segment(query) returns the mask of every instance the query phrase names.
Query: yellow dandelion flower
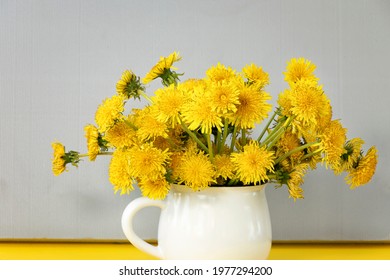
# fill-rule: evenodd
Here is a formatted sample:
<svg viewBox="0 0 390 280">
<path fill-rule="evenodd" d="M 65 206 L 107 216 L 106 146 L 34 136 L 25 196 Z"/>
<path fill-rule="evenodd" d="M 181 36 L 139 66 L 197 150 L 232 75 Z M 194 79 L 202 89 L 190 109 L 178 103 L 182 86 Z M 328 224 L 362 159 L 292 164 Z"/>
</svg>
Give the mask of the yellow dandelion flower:
<svg viewBox="0 0 390 280">
<path fill-rule="evenodd" d="M 358 161 L 360 157 L 362 152 L 361 150 L 364 143 L 364 141 L 360 138 L 354 138 L 347 141 L 344 146 L 345 152 L 341 155 L 340 159 L 340 163 L 335 166 L 332 166 L 333 169 L 336 175 L 338 175 L 345 171 L 351 170 L 353 167 Z"/>
<path fill-rule="evenodd" d="M 229 178 L 233 178 L 234 174 L 233 172 L 235 167 L 229 155 L 223 154 L 221 155 L 216 155 L 214 158 L 214 164 L 216 171 L 216 177 L 218 177 L 220 176 L 225 179 Z"/>
<path fill-rule="evenodd" d="M 242 71 L 246 79 L 247 78 L 249 82 L 250 83 L 254 83 L 258 89 L 262 89 L 265 86 L 269 84 L 269 77 L 268 73 L 264 72 L 262 68 L 263 67 L 259 67 L 252 63 L 253 64 L 247 65 L 242 69 Z"/>
<path fill-rule="evenodd" d="M 183 131 L 182 127 L 179 125 L 171 129 L 169 129 L 167 133 L 169 135 L 166 137 L 157 136 L 153 141 L 153 145 L 161 150 L 165 150 L 167 149 L 174 150 L 181 149 L 183 145 L 183 141 L 182 137 Z"/>
<path fill-rule="evenodd" d="M 166 181 L 164 177 L 160 177 L 155 180 L 151 180 L 148 178 L 141 178 L 140 182 L 139 183 L 139 187 L 142 193 L 142 196 L 147 197 L 154 200 L 163 200 L 166 196 L 170 190 L 170 186 L 168 182 Z"/>
<path fill-rule="evenodd" d="M 228 81 L 232 79 L 236 79 L 237 77 L 236 73 L 235 72 L 231 67 L 227 67 L 224 65 L 220 63 L 219 63 L 215 66 L 213 66 L 206 71 L 206 74 L 207 78 L 214 82 Z"/>
<path fill-rule="evenodd" d="M 143 79 L 142 81 L 145 85 L 146 84 L 157 78 L 162 76 L 165 72 L 165 71 L 170 69 L 170 68 L 174 69 L 176 68 L 172 67 L 173 63 L 178 61 L 181 60 L 181 56 L 177 52 L 173 52 L 167 57 L 160 57 L 160 59 L 158 63 L 152 67 L 152 69 L 146 75 Z"/>
<path fill-rule="evenodd" d="M 178 180 L 180 176 L 179 169 L 180 164 L 183 159 L 184 155 L 184 153 L 180 151 L 172 153 L 170 162 L 169 163 L 169 167 L 171 171 L 171 178 L 173 181 L 177 181 Z"/>
<path fill-rule="evenodd" d="M 358 161 L 357 166 L 350 170 L 346 178 L 346 182 L 349 184 L 351 189 L 355 188 L 368 183 L 372 178 L 375 173 L 377 162 L 377 151 L 376 147 L 371 147 L 367 152 L 365 156 Z"/>
<path fill-rule="evenodd" d="M 60 175 L 62 173 L 66 170 L 66 162 L 64 158 L 65 156 L 65 147 L 59 142 L 55 142 L 51 144 L 53 149 L 52 169 L 53 174 L 56 176 Z"/>
<path fill-rule="evenodd" d="M 296 83 L 291 92 L 291 107 L 290 112 L 295 116 L 297 121 L 301 122 L 305 126 L 310 127 L 313 125 L 317 125 L 319 119 L 326 115 L 328 115 L 329 101 L 325 94 L 320 86 L 312 86 L 314 85 L 305 81 L 301 81 Z"/>
<path fill-rule="evenodd" d="M 119 190 L 121 195 L 130 193 L 134 188 L 133 186 L 134 180 L 131 175 L 130 164 L 130 155 L 129 150 L 122 149 L 118 149 L 114 151 L 111 159 L 109 167 L 109 180 L 114 187 L 115 194 Z"/>
<path fill-rule="evenodd" d="M 300 186 L 296 186 L 292 185 L 293 186 L 288 186 L 289 197 L 294 199 L 294 202 L 297 199 L 302 199 L 304 198 L 303 194 L 303 190 Z"/>
<path fill-rule="evenodd" d="M 237 175 L 243 183 L 247 185 L 252 184 L 260 184 L 260 183 L 268 180 L 267 172 L 273 172 L 274 168 L 273 164 L 275 159 L 274 152 L 270 151 L 267 151 L 265 147 L 260 147 L 257 141 L 251 141 L 248 145 L 244 146 L 243 152 L 232 153 L 231 157 L 234 164 Z"/>
<path fill-rule="evenodd" d="M 157 113 L 154 107 L 146 107 L 141 110 L 137 110 L 134 117 L 134 123 L 138 129 L 137 128 L 136 134 L 141 141 L 152 139 L 160 136 L 163 137 L 167 137 L 167 127 L 166 123 L 162 122 L 157 119 Z"/>
<path fill-rule="evenodd" d="M 309 61 L 303 58 L 293 58 L 288 62 L 286 72 L 282 73 L 285 75 L 285 81 L 286 81 L 291 85 L 295 83 L 300 80 L 305 80 L 313 82 L 317 82 L 318 78 L 313 73 L 316 68 L 316 66 Z"/>
<path fill-rule="evenodd" d="M 281 110 L 282 115 L 287 116 L 291 116 L 292 100 L 291 96 L 293 95 L 292 90 L 290 89 L 286 89 L 281 93 L 279 94 L 277 102 Z"/>
<path fill-rule="evenodd" d="M 132 177 L 138 178 L 148 178 L 152 180 L 156 180 L 160 176 L 166 173 L 166 169 L 165 166 L 169 159 L 169 154 L 167 150 L 162 151 L 162 150 L 156 148 L 151 144 L 146 143 L 139 147 L 135 146 L 130 151 L 130 166 Z"/>
<path fill-rule="evenodd" d="M 200 128 L 202 133 L 211 134 L 213 127 L 216 127 L 220 132 L 223 125 L 220 114 L 219 114 L 212 108 L 211 104 L 207 98 L 197 98 L 191 102 L 187 103 L 183 107 L 182 113 L 184 121 L 189 124 L 188 128 L 191 130 L 195 130 Z"/>
<path fill-rule="evenodd" d="M 239 93 L 238 89 L 233 82 L 231 83 L 224 81 L 217 83 L 212 83 L 207 92 L 210 99 L 211 108 L 219 113 L 225 114 L 229 112 L 233 112 L 237 111 L 237 106 L 239 103 L 239 97 L 238 99 Z"/>
<path fill-rule="evenodd" d="M 168 87 L 166 87 L 159 89 L 155 92 L 155 97 L 151 98 L 154 102 L 153 106 L 157 114 L 157 120 L 161 122 L 170 124 L 171 127 L 173 127 L 180 122 L 179 117 L 180 111 L 182 107 L 188 99 L 187 99 L 182 91 L 173 84 Z"/>
<path fill-rule="evenodd" d="M 116 89 L 118 94 L 122 94 L 127 96 L 127 87 L 129 83 L 130 83 L 132 79 L 134 74 L 130 71 L 129 70 L 125 70 L 122 74 L 122 75 L 121 79 L 117 82 L 116 87 Z"/>
<path fill-rule="evenodd" d="M 323 131 L 326 127 L 328 127 L 332 119 L 332 108 L 329 101 L 325 103 L 325 107 L 322 110 L 321 114 L 317 120 L 316 119 L 317 123 L 316 129 L 319 133 Z"/>
<path fill-rule="evenodd" d="M 207 82 L 203 79 L 188 79 L 183 82 L 178 84 L 177 86 L 178 90 L 182 91 L 182 92 L 186 99 L 187 98 L 196 98 L 195 93 L 199 91 L 204 93 L 207 87 Z"/>
<path fill-rule="evenodd" d="M 323 134 L 319 137 L 321 137 L 320 147 L 324 153 L 323 159 L 327 164 L 332 165 L 330 166 L 339 164 L 340 158 L 345 151 L 344 146 L 345 141 L 346 143 L 346 129 L 342 127 L 342 126 L 339 120 L 333 120 L 325 130 L 324 128 Z"/>
<path fill-rule="evenodd" d="M 120 80 L 117 82 L 116 86 L 116 90 L 118 94 L 124 96 L 125 98 L 129 98 L 131 97 L 140 99 L 140 92 L 144 91 L 146 89 L 141 85 L 139 77 L 136 76 L 132 71 L 126 70 L 125 70 L 122 75 Z"/>
<path fill-rule="evenodd" d="M 132 147 L 136 142 L 136 131 L 132 128 L 126 123 L 126 122 L 122 121 L 118 122 L 108 130 L 107 131 L 104 138 L 110 143 L 110 145 L 116 148 Z"/>
<path fill-rule="evenodd" d="M 244 129 L 249 129 L 254 128 L 256 123 L 259 123 L 263 120 L 268 117 L 268 114 L 272 108 L 271 104 L 267 104 L 267 100 L 271 99 L 271 96 L 267 93 L 263 91 L 258 91 L 256 87 L 252 86 L 247 86 L 240 88 L 239 97 L 238 95 L 239 104 L 237 107 L 237 111 L 229 117 L 232 123 L 237 126 Z"/>
<path fill-rule="evenodd" d="M 93 125 L 89 124 L 84 127 L 85 135 L 87 142 L 88 156 L 90 161 L 94 161 L 99 153 L 100 152 L 99 139 L 99 133 L 97 128 Z"/>
<path fill-rule="evenodd" d="M 288 192 L 289 190 L 290 197 L 294 199 L 294 200 L 303 198 L 303 191 L 300 186 L 304 183 L 304 179 L 303 179 L 308 170 L 309 166 L 309 164 L 303 163 L 305 164 L 300 164 L 296 166 L 295 166 L 293 171 L 289 173 L 289 177 L 290 177 L 287 182 Z"/>
<path fill-rule="evenodd" d="M 294 134 L 290 131 L 286 131 L 280 139 L 276 145 L 277 147 L 277 156 L 279 156 L 288 153 L 288 152 L 293 150 L 301 145 L 300 139 L 298 138 L 296 134 Z M 303 151 L 299 152 L 298 152 L 291 154 L 290 159 L 294 162 L 295 162 L 304 155 Z"/>
<path fill-rule="evenodd" d="M 111 126 L 113 126 L 116 121 L 122 119 L 122 113 L 124 110 L 124 97 L 116 95 L 110 98 L 105 99 L 101 105 L 98 108 L 95 115 L 95 120 L 98 127 L 99 132 L 102 133 L 106 132 Z"/>
<path fill-rule="evenodd" d="M 214 181 L 215 170 L 207 155 L 200 153 L 196 154 L 192 153 L 186 153 L 183 157 L 177 169 L 180 178 L 182 184 L 183 182 L 188 186 L 194 190 L 201 190 L 206 188 L 211 185 Z"/>
</svg>

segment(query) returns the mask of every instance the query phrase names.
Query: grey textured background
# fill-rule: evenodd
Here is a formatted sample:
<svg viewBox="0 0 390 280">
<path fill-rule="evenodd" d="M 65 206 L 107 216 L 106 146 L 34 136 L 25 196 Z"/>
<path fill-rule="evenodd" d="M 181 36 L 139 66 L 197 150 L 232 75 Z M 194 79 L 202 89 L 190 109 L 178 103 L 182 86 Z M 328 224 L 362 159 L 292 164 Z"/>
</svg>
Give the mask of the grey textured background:
<svg viewBox="0 0 390 280">
<path fill-rule="evenodd" d="M 93 122 L 95 110 L 103 99 L 115 93 L 115 84 L 124 69 L 131 69 L 139 75 L 144 76 L 161 55 L 167 55 L 175 50 L 182 54 L 183 60 L 176 65 L 186 73 L 184 78 L 203 77 L 207 68 L 220 62 L 238 69 L 252 62 L 262 66 L 270 74 L 271 84 L 268 88 L 275 104 L 278 93 L 286 87 L 282 74 L 289 58 L 302 56 L 312 60 L 317 66 L 316 73 L 332 103 L 335 118 L 340 118 L 348 130 L 348 138 L 361 137 L 366 141 L 365 149 L 375 144 L 380 152 L 376 176 L 369 185 L 352 191 L 344 184 L 343 177 L 335 177 L 332 171 L 321 168 L 309 174 L 304 185 L 306 199 L 293 203 L 285 189 L 275 190 L 269 186 L 267 192 L 273 227 L 273 235 L 275 240 L 390 240 L 390 174 L 389 170 L 390 72 L 390 1 L 331 1 L 327 0 L 305 1 L 172 1 L 54 1 L 0 0 L 0 239 L 9 238 L 124 239 L 120 224 L 120 216 L 127 203 L 140 195 L 137 190 L 129 196 L 114 195 L 107 174 L 109 158 L 100 158 L 94 164 L 84 160 L 79 168 L 55 178 L 51 173 L 51 141 L 60 140 L 68 148 L 85 151 L 83 125 Z M 142 210 L 136 221 L 137 231 L 145 238 L 156 238 L 158 210 Z M 147 89 L 151 95 L 158 83 L 154 84 Z M 141 102 L 134 102 L 133 106 L 143 106 Z"/>
</svg>

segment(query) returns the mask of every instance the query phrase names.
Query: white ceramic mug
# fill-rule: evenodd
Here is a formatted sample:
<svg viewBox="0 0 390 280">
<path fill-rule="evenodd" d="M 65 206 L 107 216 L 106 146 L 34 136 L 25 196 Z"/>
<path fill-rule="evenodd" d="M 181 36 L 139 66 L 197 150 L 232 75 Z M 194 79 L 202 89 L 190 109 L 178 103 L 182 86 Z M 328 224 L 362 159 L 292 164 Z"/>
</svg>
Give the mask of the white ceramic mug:
<svg viewBox="0 0 390 280">
<path fill-rule="evenodd" d="M 195 192 L 185 186 L 173 185 L 165 201 L 153 200 L 143 197 L 135 199 L 127 206 L 122 216 L 122 228 L 129 241 L 137 248 L 160 259 L 266 259 L 269 253 L 272 241 L 271 224 L 264 186 L 240 187 L 210 187 L 199 192 Z M 132 222 L 135 215 L 140 209 L 151 206 L 161 207 L 161 212 L 158 231 L 158 246 L 154 246 L 144 241 L 134 232 Z"/>
</svg>

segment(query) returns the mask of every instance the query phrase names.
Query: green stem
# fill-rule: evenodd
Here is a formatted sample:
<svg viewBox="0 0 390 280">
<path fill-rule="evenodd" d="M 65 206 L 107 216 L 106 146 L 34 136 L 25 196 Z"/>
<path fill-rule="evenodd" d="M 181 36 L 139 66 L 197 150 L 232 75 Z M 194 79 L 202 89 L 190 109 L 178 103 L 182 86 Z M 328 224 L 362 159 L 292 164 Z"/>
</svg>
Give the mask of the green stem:
<svg viewBox="0 0 390 280">
<path fill-rule="evenodd" d="M 245 146 L 247 142 L 246 135 L 246 129 L 242 129 L 242 138 L 243 142 L 242 145 Z"/>
<path fill-rule="evenodd" d="M 124 118 L 124 123 L 134 130 L 137 131 L 138 129 L 134 124 L 125 119 Z"/>
<path fill-rule="evenodd" d="M 277 114 L 277 110 L 276 110 L 266 125 L 263 129 L 257 140 L 259 142 L 260 142 L 265 133 L 268 129 L 270 125 L 276 116 Z"/>
<path fill-rule="evenodd" d="M 271 142 L 283 131 L 284 131 L 285 128 L 282 126 L 277 126 L 279 127 L 275 127 L 275 128 L 267 137 L 261 144 L 262 146 L 265 145 L 266 145 Z"/>
<path fill-rule="evenodd" d="M 311 157 L 316 155 L 321 154 L 322 150 L 317 150 L 313 152 L 305 155 L 301 158 L 301 160 L 305 160 Z"/>
<path fill-rule="evenodd" d="M 98 156 L 103 155 L 113 155 L 113 152 L 100 152 L 99 151 Z M 87 157 L 89 156 L 88 153 L 84 153 L 86 154 L 80 154 L 77 156 L 81 158 L 82 157 Z"/>
<path fill-rule="evenodd" d="M 283 126 L 278 133 L 274 136 L 272 140 L 269 144 L 268 146 L 267 144 L 267 150 L 270 150 L 280 139 L 283 135 L 285 131 L 285 129 Z"/>
<path fill-rule="evenodd" d="M 274 165 L 275 165 L 282 161 L 293 154 L 297 152 L 299 152 L 309 147 L 318 145 L 321 143 L 317 142 L 312 142 L 298 147 L 288 152 L 277 159 L 274 163 Z"/>
<path fill-rule="evenodd" d="M 226 117 L 224 125 L 224 129 L 222 137 L 221 145 L 220 146 L 220 150 L 219 148 L 218 152 L 221 152 L 221 149 L 224 147 L 226 139 L 227 139 L 228 131 L 228 127 L 229 123 L 227 118 Z"/>
<path fill-rule="evenodd" d="M 279 131 L 282 127 L 282 130 L 285 123 L 286 118 L 279 120 L 278 124 L 277 124 L 267 136 L 266 138 L 262 144 L 270 142 L 270 139 L 273 139 L 275 134 L 279 133 Z"/>
<path fill-rule="evenodd" d="M 237 179 L 231 179 L 227 184 L 227 185 L 232 186 L 237 184 L 239 180 Z"/>
<path fill-rule="evenodd" d="M 152 104 L 154 103 L 151 98 L 147 95 L 146 94 L 144 91 L 140 91 L 140 95 L 141 95 Z"/>
<path fill-rule="evenodd" d="M 232 153 L 233 151 L 235 146 L 236 138 L 237 130 L 237 126 L 234 126 L 234 130 L 233 131 L 231 144 L 230 149 Z"/>
<path fill-rule="evenodd" d="M 185 124 L 179 116 L 179 119 L 182 127 L 195 142 L 207 153 L 209 153 L 209 151 L 208 149 L 197 137 Z"/>
<path fill-rule="evenodd" d="M 211 139 L 211 135 L 209 134 L 205 135 L 207 136 L 207 140 L 209 153 L 210 161 L 213 162 L 214 160 L 213 149 Z"/>
<path fill-rule="evenodd" d="M 222 134 L 220 130 L 218 130 L 216 138 L 216 148 L 217 154 L 220 152 L 221 148 L 221 139 L 222 141 L 221 137 L 222 138 L 221 136 Z"/>
</svg>

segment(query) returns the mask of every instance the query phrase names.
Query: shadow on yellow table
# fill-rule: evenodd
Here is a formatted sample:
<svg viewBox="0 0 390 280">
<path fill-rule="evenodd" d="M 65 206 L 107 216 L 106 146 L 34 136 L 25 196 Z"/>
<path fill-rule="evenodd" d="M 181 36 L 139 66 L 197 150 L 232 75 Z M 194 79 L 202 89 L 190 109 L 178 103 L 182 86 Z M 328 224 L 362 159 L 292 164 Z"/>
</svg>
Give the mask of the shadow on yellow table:
<svg viewBox="0 0 390 280">
<path fill-rule="evenodd" d="M 0 242 L 0 260 L 154 260 L 157 259 L 137 249 L 129 243 L 80 243 L 58 242 Z M 390 260 L 390 243 L 274 243 L 269 256 L 269 260 Z"/>
</svg>

